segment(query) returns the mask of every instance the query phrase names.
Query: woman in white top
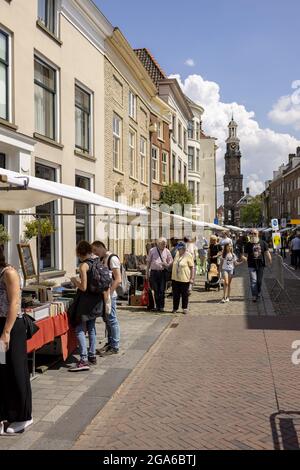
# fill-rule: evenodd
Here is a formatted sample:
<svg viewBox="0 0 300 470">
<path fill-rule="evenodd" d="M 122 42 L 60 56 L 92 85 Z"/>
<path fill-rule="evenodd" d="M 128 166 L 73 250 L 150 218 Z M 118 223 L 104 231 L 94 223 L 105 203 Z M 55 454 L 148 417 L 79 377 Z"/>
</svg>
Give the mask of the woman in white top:
<svg viewBox="0 0 300 470">
<path fill-rule="evenodd" d="M 229 302 L 230 300 L 231 283 L 235 272 L 235 267 L 243 263 L 243 261 L 239 262 L 236 255 L 234 253 L 232 244 L 226 244 L 224 247 L 220 266 L 222 274 L 224 294 L 221 303 Z"/>
</svg>

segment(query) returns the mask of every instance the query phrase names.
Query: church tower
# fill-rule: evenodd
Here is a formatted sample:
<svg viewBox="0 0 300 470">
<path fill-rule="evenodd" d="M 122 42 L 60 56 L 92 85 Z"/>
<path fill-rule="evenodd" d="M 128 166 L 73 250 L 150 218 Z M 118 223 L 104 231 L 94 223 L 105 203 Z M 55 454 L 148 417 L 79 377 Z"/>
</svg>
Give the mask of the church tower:
<svg viewBox="0 0 300 470">
<path fill-rule="evenodd" d="M 224 225 L 237 225 L 239 222 L 239 210 L 236 206 L 237 202 L 243 197 L 243 176 L 241 173 L 241 162 L 240 141 L 237 135 L 237 124 L 232 117 L 232 118 L 228 126 L 229 130 L 229 136 L 226 141 L 227 147 L 225 158 L 224 192 Z"/>
</svg>

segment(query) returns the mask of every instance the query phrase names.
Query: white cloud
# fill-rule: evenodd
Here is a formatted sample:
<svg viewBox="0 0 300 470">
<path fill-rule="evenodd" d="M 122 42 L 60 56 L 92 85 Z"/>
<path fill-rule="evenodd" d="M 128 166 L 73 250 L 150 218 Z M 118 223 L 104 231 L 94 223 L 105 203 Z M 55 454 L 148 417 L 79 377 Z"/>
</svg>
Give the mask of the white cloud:
<svg viewBox="0 0 300 470">
<path fill-rule="evenodd" d="M 189 66 L 190 67 L 194 67 L 196 65 L 194 59 L 190 58 L 189 58 L 185 61 L 185 65 Z"/>
<path fill-rule="evenodd" d="M 273 106 L 272 110 L 268 114 L 269 118 L 274 122 L 283 125 L 288 125 L 292 126 L 296 130 L 300 130 L 300 79 L 293 82 L 291 87 L 294 91 L 290 95 L 282 96 L 278 100 Z"/>
<path fill-rule="evenodd" d="M 226 146 L 226 140 L 228 136 L 228 125 L 233 112 L 235 120 L 238 124 L 238 136 L 241 141 L 242 163 L 242 172 L 244 176 L 244 191 L 248 186 L 252 195 L 259 193 L 264 189 L 265 181 L 271 178 L 273 172 L 281 163 L 286 162 L 289 153 L 295 153 L 296 147 L 300 145 L 299 141 L 291 135 L 279 133 L 267 128 L 261 128 L 255 118 L 255 113 L 246 109 L 244 105 L 236 103 L 222 103 L 220 95 L 220 88 L 217 83 L 205 80 L 200 75 L 192 74 L 182 81 L 180 75 L 172 75 L 172 78 L 177 78 L 185 94 L 197 103 L 201 104 L 205 110 L 203 117 L 203 129 L 206 134 L 216 137 L 219 148 L 217 155 L 217 169 L 218 183 L 222 184 L 224 171 L 224 157 Z"/>
</svg>

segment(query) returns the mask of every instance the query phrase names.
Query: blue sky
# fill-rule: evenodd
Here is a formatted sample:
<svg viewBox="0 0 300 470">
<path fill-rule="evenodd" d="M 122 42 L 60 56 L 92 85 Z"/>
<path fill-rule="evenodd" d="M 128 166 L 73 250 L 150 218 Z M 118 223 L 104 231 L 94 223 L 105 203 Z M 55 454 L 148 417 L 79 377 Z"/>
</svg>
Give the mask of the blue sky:
<svg viewBox="0 0 300 470">
<path fill-rule="evenodd" d="M 203 127 L 206 132 L 218 138 L 218 181 L 221 182 L 224 170 L 224 157 L 227 126 L 233 109 L 238 125 L 243 157 L 242 168 L 244 175 L 244 186 L 249 186 L 253 195 L 263 190 L 265 180 L 272 178 L 272 173 L 281 163 L 286 162 L 289 153 L 294 153 L 300 142 L 300 39 L 299 34 L 300 0 L 188 0 L 184 2 L 176 0 L 154 0 L 146 2 L 141 0 L 95 0 L 96 4 L 114 26 L 118 26 L 133 47 L 148 47 L 167 75 L 176 75 L 184 91 L 190 98 L 204 106 Z M 193 59 L 194 66 L 185 65 L 186 59 Z"/>
<path fill-rule="evenodd" d="M 292 81 L 300 79 L 299 36 L 300 0 L 191 0 L 184 2 L 176 0 L 153 0 L 149 2 L 134 0 L 97 0 L 95 2 L 112 23 L 120 28 L 134 47 L 149 47 L 167 74 L 179 73 L 183 77 L 193 73 L 199 73 L 205 79 L 217 82 L 221 88 L 221 99 L 225 102 L 237 101 L 255 112 L 257 119 L 262 126 L 285 132 L 292 129 L 270 122 L 267 114 L 279 97 L 290 93 Z M 193 58 L 196 64 L 193 68 L 184 65 L 186 58 Z M 300 131 L 294 133 L 295 137 L 300 138 Z"/>
</svg>

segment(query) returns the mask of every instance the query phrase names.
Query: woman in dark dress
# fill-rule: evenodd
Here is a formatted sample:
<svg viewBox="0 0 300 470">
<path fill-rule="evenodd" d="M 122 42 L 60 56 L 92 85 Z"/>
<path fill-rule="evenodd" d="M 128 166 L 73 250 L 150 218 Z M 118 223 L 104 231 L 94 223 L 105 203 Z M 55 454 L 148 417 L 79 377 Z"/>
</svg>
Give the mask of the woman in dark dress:
<svg viewBox="0 0 300 470">
<path fill-rule="evenodd" d="M 212 264 L 213 264 L 219 265 L 219 261 L 221 254 L 222 256 L 222 251 L 223 251 L 221 246 L 218 242 L 218 238 L 214 235 L 213 234 L 210 238 L 210 242 L 209 246 L 208 255 L 209 265 Z"/>
<path fill-rule="evenodd" d="M 15 434 L 23 431 L 32 424 L 32 398 L 27 356 L 26 341 L 26 329 L 21 310 L 21 293 L 19 276 L 15 269 L 7 264 L 5 259 L 3 246 L 0 246 L 0 339 L 1 345 L 5 352 L 1 354 L 2 362 L 6 364 L 0 364 L 0 434 Z"/>
</svg>

